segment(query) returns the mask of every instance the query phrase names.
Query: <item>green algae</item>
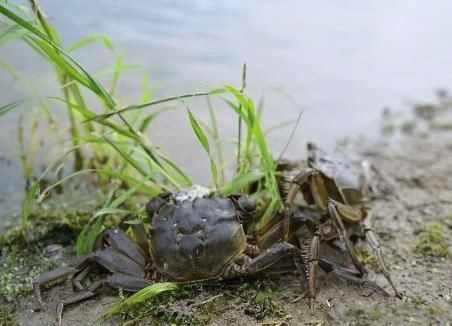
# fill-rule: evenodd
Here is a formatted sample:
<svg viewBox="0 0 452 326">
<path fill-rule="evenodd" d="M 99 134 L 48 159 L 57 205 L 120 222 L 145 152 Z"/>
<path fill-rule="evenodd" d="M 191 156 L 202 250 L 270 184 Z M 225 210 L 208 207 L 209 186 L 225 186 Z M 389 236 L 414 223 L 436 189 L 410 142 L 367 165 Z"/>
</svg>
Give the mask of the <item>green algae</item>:
<svg viewBox="0 0 452 326">
<path fill-rule="evenodd" d="M 438 257 L 443 258 L 448 257 L 450 253 L 445 241 L 444 234 L 444 227 L 441 223 L 437 221 L 433 221 L 427 225 L 424 229 L 420 230 L 417 235 L 417 241 L 413 248 L 414 252 L 419 254 L 425 257 Z"/>
</svg>

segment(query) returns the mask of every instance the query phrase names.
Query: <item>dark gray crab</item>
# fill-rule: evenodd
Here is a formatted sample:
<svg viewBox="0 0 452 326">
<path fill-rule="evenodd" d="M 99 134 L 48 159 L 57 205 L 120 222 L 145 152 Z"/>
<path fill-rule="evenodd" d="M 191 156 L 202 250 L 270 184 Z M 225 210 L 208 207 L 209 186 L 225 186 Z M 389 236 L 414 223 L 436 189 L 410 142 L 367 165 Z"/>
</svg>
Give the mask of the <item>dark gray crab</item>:
<svg viewBox="0 0 452 326">
<path fill-rule="evenodd" d="M 151 284 L 153 280 L 162 278 L 181 283 L 185 283 L 213 279 L 230 278 L 264 272 L 278 273 L 294 270 L 304 271 L 300 248 L 286 242 L 271 243 L 262 251 L 256 246 L 247 243 L 242 223 L 251 219 L 254 214 L 255 205 L 251 198 L 245 195 L 235 195 L 226 197 L 197 189 L 156 196 L 146 205 L 146 210 L 151 220 L 149 235 L 141 225 L 131 225 L 136 242 L 132 241 L 120 228 L 105 230 L 98 240 L 98 250 L 81 257 L 71 264 L 45 273 L 36 279 L 33 286 L 38 303 L 44 308 L 40 287 L 63 277 L 74 275 L 72 281 L 77 292 L 57 304 L 57 319 L 60 326 L 63 306 L 78 302 L 96 295 L 96 290 L 104 285 L 129 291 L 137 291 Z M 92 267 L 94 262 L 113 273 L 85 287 L 82 282 Z"/>
<path fill-rule="evenodd" d="M 383 273 L 388 282 L 393 289 L 397 297 L 401 298 L 402 294 L 396 288 L 386 267 L 381 249 L 375 233 L 370 226 L 371 210 L 367 204 L 367 198 L 366 194 L 369 180 L 367 171 L 358 174 L 345 160 L 327 154 L 310 143 L 308 147 L 308 153 L 307 166 L 298 167 L 290 162 L 283 162 L 281 169 L 292 170 L 287 175 L 285 194 L 285 211 L 283 240 L 287 242 L 290 220 L 296 195 L 300 190 L 307 204 L 312 204 L 323 214 L 322 218 L 316 221 L 307 218 L 306 223 L 312 230 L 314 235 L 308 249 L 308 264 L 307 262 L 310 304 L 312 308 L 315 296 L 316 272 L 317 263 L 321 268 L 322 261 L 318 261 L 320 241 L 327 241 L 339 249 L 348 253 L 357 272 L 357 277 L 363 277 L 366 272 L 363 266 L 358 259 L 354 247 L 346 230 L 358 225 L 362 227 L 367 241 L 375 252 Z"/>
<path fill-rule="evenodd" d="M 237 276 L 246 272 L 241 266 L 245 261 L 250 260 L 255 248 L 247 244 L 246 237 L 242 224 L 252 218 L 255 210 L 255 205 L 251 198 L 243 195 L 226 197 L 215 195 L 210 195 L 198 188 L 156 197 L 147 204 L 146 210 L 151 219 L 150 236 L 150 252 L 154 266 L 162 274 L 174 281 L 183 283 L 224 277 L 227 278 Z"/>
</svg>

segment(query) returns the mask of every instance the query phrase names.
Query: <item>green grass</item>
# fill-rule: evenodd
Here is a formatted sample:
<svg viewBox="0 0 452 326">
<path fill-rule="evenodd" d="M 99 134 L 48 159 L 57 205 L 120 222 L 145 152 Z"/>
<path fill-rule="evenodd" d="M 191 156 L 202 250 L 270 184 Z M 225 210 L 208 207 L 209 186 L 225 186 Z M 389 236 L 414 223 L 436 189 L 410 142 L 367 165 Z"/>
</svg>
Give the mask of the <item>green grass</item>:
<svg viewBox="0 0 452 326">
<path fill-rule="evenodd" d="M 209 157 L 213 188 L 228 194 L 235 192 L 247 192 L 250 182 L 259 182 L 259 191 L 266 191 L 269 202 L 264 204 L 267 208 L 257 227 L 264 225 L 282 205 L 275 176 L 275 160 L 268 148 L 264 131 L 261 125 L 261 109 L 256 110 L 253 99 L 245 94 L 246 76 L 244 68 L 241 90 L 228 85 L 203 92 L 188 93 L 160 99 L 152 99 L 148 86 L 144 90 L 140 103 L 119 107 L 113 97 L 124 65 L 112 40 L 102 35 L 90 35 L 64 49 L 57 32 L 46 20 L 39 7 L 34 1 L 29 0 L 35 17 L 25 16 L 22 11 L 5 1 L 0 1 L 0 13 L 11 21 L 4 28 L 2 43 L 21 40 L 54 67 L 63 96 L 40 97 L 40 112 L 46 114 L 49 121 L 53 121 L 51 105 L 65 105 L 68 113 L 69 137 L 62 143 L 71 142 L 72 148 L 62 156 L 73 155 L 74 171 L 45 189 L 41 189 L 42 180 L 63 163 L 54 164 L 37 178 L 33 176 L 33 157 L 26 151 L 25 140 L 21 138 L 24 173 L 31 182 L 23 205 L 22 222 L 26 227 L 30 203 L 38 196 L 40 200 L 55 187 L 74 177 L 85 174 L 97 173 L 100 187 L 112 178 L 120 179 L 126 189 L 141 184 L 137 192 L 153 196 L 162 191 L 169 191 L 192 184 L 190 177 L 158 148 L 145 137 L 145 132 L 154 122 L 156 116 L 168 110 L 157 105 L 170 102 L 183 104 L 194 133 Z M 215 111 L 210 101 L 212 95 L 221 99 L 238 115 L 239 135 L 237 142 L 237 172 L 230 180 L 226 180 L 225 171 L 229 167 L 224 163 Z M 114 54 L 115 62 L 112 67 L 112 79 L 109 91 L 90 73 L 70 55 L 71 51 L 79 51 L 93 42 L 101 42 Z M 185 100 L 201 96 L 208 97 L 211 126 L 202 126 Z M 87 106 L 84 96 L 88 92 L 95 94 L 103 111 L 99 112 Z M 2 115 L 19 107 L 22 100 L 1 106 L 0 111 Z M 211 143 L 215 143 L 217 158 L 212 151 Z"/>
<path fill-rule="evenodd" d="M 173 291 L 178 289 L 180 285 L 170 282 L 164 283 L 156 283 L 137 292 L 113 308 L 108 312 L 102 316 L 97 320 L 97 323 L 100 323 L 117 313 L 122 309 L 129 307 L 137 303 L 143 302 L 163 292 L 169 291 Z"/>
</svg>

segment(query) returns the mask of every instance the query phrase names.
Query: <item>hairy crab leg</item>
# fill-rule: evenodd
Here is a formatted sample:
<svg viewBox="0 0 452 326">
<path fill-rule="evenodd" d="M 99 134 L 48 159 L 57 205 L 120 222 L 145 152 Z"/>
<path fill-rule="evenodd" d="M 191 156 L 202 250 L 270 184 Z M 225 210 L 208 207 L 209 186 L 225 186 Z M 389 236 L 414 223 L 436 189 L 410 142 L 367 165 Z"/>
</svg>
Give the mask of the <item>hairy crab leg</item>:
<svg viewBox="0 0 452 326">
<path fill-rule="evenodd" d="M 345 227 L 343 223 L 340 215 L 333 200 L 329 200 L 328 205 L 328 210 L 331 217 L 334 225 L 339 235 L 340 240 L 344 242 L 350 257 L 351 257 L 353 264 L 363 276 L 366 273 L 363 265 L 359 261 L 356 254 L 354 247 L 347 235 Z"/>
<path fill-rule="evenodd" d="M 317 274 L 317 266 L 318 266 L 327 273 L 332 273 L 337 276 L 348 280 L 360 285 L 363 285 L 374 289 L 387 295 L 387 292 L 375 283 L 362 278 L 363 274 L 357 271 L 345 268 L 334 263 L 324 258 L 319 258 L 319 249 L 321 237 L 320 233 L 316 232 L 308 248 L 307 257 L 307 272 L 306 277 L 308 281 L 308 292 L 309 308 L 313 310 L 316 296 Z"/>
<path fill-rule="evenodd" d="M 293 178 L 293 179 L 289 181 L 289 187 L 287 193 L 286 199 L 284 205 L 284 210 L 285 216 L 284 214 L 283 231 L 283 240 L 287 241 L 289 234 L 290 215 L 292 214 L 292 208 L 297 194 L 300 189 L 303 185 L 307 183 L 312 176 L 317 173 L 314 169 L 307 168 L 298 172 Z"/>
<path fill-rule="evenodd" d="M 307 255 L 305 258 L 307 261 L 308 266 L 307 267 L 306 277 L 308 282 L 308 289 L 309 309 L 314 309 L 314 303 L 316 295 L 317 279 L 317 267 L 319 258 L 320 244 L 321 237 L 319 232 L 316 231 L 308 248 Z"/>
<path fill-rule="evenodd" d="M 374 251 L 376 255 L 383 274 L 394 291 L 397 297 L 401 299 L 403 295 L 398 291 L 393 282 L 390 275 L 385 263 L 381 248 L 376 235 L 372 228 L 371 228 L 369 223 L 367 219 L 362 221 L 366 239 L 369 244 Z"/>
</svg>

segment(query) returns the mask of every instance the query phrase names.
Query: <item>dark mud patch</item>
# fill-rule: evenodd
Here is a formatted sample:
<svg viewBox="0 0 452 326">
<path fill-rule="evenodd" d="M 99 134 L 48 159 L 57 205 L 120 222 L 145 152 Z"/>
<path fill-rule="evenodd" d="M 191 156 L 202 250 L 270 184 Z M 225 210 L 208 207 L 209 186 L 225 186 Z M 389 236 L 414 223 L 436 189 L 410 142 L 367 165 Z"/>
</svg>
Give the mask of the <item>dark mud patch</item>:
<svg viewBox="0 0 452 326">
<path fill-rule="evenodd" d="M 305 292 L 304 281 L 294 274 L 262 279 L 241 280 L 222 284 L 202 285 L 162 295 L 120 314 L 116 319 L 108 321 L 107 325 L 312 325 L 452 325 L 452 158 L 452 131 L 446 127 L 411 135 L 396 142 L 381 142 L 358 144 L 356 148 L 361 158 L 369 160 L 374 168 L 373 186 L 375 193 L 372 203 L 374 215 L 371 223 L 379 236 L 393 279 L 405 296 L 402 300 L 392 297 L 386 297 L 367 288 L 361 288 L 320 272 L 316 309 L 308 310 L 306 299 L 300 297 Z M 44 292 L 44 299 L 48 306 L 47 311 L 37 311 L 32 294 L 19 294 L 14 298 L 2 299 L 3 311 L 9 312 L 1 325 L 53 325 L 57 301 L 72 293 L 71 285 L 68 281 Z M 107 290 L 97 297 L 66 308 L 63 317 L 63 325 L 90 325 L 101 315 L 120 301 L 120 294 L 116 291 Z M 428 248 L 429 243 L 428 232 L 433 222 L 441 231 L 441 254 L 419 248 Z M 376 282 L 392 293 L 383 276 L 374 270 L 370 256 L 368 279 Z M 51 256 L 49 265 L 62 264 L 73 252 L 70 246 L 64 248 L 62 256 Z M 360 243 L 359 247 L 370 252 L 365 243 Z M 23 280 L 27 282 L 28 292 L 32 289 L 28 279 Z M 45 269 L 45 264 L 41 264 L 38 271 Z M 37 255 L 35 250 L 27 255 Z M 437 239 L 429 245 L 437 245 Z"/>
</svg>

